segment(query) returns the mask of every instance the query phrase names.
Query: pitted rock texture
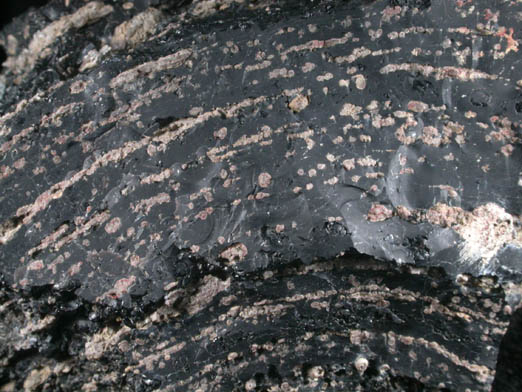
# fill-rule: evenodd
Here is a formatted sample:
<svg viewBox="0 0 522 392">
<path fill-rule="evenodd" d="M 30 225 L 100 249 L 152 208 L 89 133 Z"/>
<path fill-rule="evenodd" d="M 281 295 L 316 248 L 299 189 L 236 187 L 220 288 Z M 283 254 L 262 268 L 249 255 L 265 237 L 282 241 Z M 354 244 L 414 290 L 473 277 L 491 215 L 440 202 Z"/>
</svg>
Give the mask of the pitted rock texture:
<svg viewBox="0 0 522 392">
<path fill-rule="evenodd" d="M 8 54 L 2 73 L 6 88 L 0 101 L 0 255 L 7 330 L 20 325 L 20 335 L 5 334 L 6 354 L 1 381 L 10 389 L 136 388 L 140 390 L 234 390 L 304 390 L 352 388 L 394 390 L 418 388 L 488 390 L 494 380 L 496 355 L 511 313 L 520 305 L 522 291 L 521 164 L 522 79 L 517 28 L 522 10 L 521 2 L 451 1 L 249 2 L 157 2 L 55 1 L 20 18 L 4 29 L 0 41 Z M 13 316 L 15 307 L 33 306 L 23 319 Z M 64 318 L 70 335 L 54 336 Z M 351 322 L 341 323 L 343 306 Z M 87 373 L 99 375 L 87 383 Z"/>
<path fill-rule="evenodd" d="M 293 266 L 230 279 L 225 270 L 210 269 L 204 261 L 190 260 L 192 284 L 175 281 L 165 288 L 165 301 L 146 308 L 140 300 L 131 309 L 121 305 L 121 299 L 107 304 L 95 304 L 76 295 L 74 286 L 57 290 L 48 286 L 21 296 L 4 286 L 1 311 L 2 381 L 16 391 L 23 386 L 30 390 L 72 390 L 181 391 L 214 390 L 233 391 L 256 390 L 412 391 L 419 390 L 489 390 L 495 375 L 497 351 L 508 324 L 511 308 L 506 304 L 501 286 L 488 278 L 464 277 L 456 283 L 441 270 L 406 267 L 400 268 L 363 256 Z"/>
</svg>

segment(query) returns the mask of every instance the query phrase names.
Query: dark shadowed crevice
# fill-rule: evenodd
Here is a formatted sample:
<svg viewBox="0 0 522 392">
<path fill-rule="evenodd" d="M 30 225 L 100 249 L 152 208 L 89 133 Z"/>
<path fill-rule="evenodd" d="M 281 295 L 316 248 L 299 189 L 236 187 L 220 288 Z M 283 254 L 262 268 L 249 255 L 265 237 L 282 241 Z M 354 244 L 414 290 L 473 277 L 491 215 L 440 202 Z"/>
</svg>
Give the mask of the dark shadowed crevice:
<svg viewBox="0 0 522 392">
<path fill-rule="evenodd" d="M 518 309 L 512 317 L 507 331 L 502 340 L 499 352 L 495 380 L 492 389 L 493 392 L 511 392 L 520 391 L 522 387 L 522 381 L 520 377 L 522 366 L 522 347 L 520 343 L 522 339 L 522 309 Z"/>
</svg>

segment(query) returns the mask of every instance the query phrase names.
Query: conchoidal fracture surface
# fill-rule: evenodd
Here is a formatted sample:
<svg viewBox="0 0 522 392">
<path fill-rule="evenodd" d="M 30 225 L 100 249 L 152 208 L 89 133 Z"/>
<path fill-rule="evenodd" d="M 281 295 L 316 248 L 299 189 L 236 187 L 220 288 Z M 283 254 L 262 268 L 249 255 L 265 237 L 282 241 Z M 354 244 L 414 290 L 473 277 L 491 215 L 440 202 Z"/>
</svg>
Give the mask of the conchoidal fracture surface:
<svg viewBox="0 0 522 392">
<path fill-rule="evenodd" d="M 522 161 L 520 144 L 522 120 L 522 65 L 520 51 L 522 2 L 474 0 L 282 1 L 54 1 L 14 19 L 0 34 L 7 56 L 0 78 L 0 391 L 85 391 L 106 390 L 149 391 L 304 391 L 327 390 L 396 391 L 444 390 L 459 391 L 520 391 L 519 306 L 522 296 Z"/>
</svg>

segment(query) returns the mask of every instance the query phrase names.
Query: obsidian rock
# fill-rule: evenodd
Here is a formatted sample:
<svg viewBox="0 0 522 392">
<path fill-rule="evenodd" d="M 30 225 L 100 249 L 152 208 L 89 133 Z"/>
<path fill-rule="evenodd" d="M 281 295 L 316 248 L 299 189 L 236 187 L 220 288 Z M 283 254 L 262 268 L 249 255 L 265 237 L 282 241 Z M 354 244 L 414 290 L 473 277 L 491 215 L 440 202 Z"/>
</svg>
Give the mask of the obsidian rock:
<svg viewBox="0 0 522 392">
<path fill-rule="evenodd" d="M 513 2 L 493 7 L 489 2 L 350 1 L 234 3 L 226 2 L 105 2 L 56 1 L 22 16 L 3 29 L 0 41 L 8 56 L 3 68 L 0 107 L 0 238 L 3 359 L 0 380 L 6 390 L 55 390 L 292 390 L 490 390 L 497 370 L 496 386 L 505 382 L 509 360 L 495 361 L 511 315 L 520 304 L 522 267 L 520 111 L 517 107 L 522 87 L 517 24 L 522 5 Z"/>
</svg>

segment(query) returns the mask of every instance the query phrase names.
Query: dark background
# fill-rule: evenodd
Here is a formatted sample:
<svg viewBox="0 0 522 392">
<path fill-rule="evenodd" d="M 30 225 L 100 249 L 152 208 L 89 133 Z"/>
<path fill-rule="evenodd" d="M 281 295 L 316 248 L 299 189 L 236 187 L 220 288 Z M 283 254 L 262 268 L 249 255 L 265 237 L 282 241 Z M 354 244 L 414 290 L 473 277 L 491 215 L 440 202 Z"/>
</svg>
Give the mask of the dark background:
<svg viewBox="0 0 522 392">
<path fill-rule="evenodd" d="M 28 8 L 32 6 L 37 7 L 47 4 L 48 0 L 3 0 L 1 5 L 0 22 L 0 28 L 2 27 L 7 23 L 14 17 L 24 12 Z"/>
<path fill-rule="evenodd" d="M 21 14 L 30 7 L 38 7 L 45 4 L 50 0 L 3 0 L 0 9 L 0 30 L 7 24 L 16 16 Z M 0 45 L 0 71 L 1 69 L 1 64 L 5 61 L 6 57 L 5 49 Z"/>
</svg>

